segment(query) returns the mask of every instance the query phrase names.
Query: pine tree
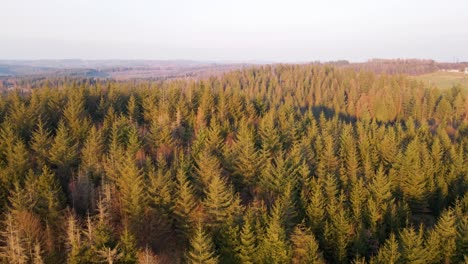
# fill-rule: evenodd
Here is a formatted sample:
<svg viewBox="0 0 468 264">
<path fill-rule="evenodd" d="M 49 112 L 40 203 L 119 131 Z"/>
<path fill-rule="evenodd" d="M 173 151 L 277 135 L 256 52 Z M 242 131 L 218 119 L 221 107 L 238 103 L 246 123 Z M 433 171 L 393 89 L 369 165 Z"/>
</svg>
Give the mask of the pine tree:
<svg viewBox="0 0 468 264">
<path fill-rule="evenodd" d="M 427 253 L 424 247 L 423 243 L 422 232 L 417 233 L 413 227 L 409 227 L 402 230 L 400 234 L 400 242 L 401 249 L 400 249 L 402 261 L 405 263 L 414 264 L 421 264 L 426 263 L 427 259 Z"/>
<path fill-rule="evenodd" d="M 236 172 L 241 179 L 242 182 L 248 186 L 251 186 L 256 183 L 259 172 L 260 167 L 258 151 L 256 149 L 254 143 L 254 137 L 252 133 L 244 123 L 240 128 L 236 137 L 235 145 L 236 151 L 236 157 L 234 161 L 234 165 Z"/>
<path fill-rule="evenodd" d="M 42 166 L 46 165 L 48 155 L 51 144 L 51 134 L 49 130 L 45 126 L 41 119 L 39 119 L 36 130 L 33 132 L 30 145 L 31 145 L 31 149 L 35 152 L 36 156 L 35 156 L 38 167 L 42 167 Z"/>
<path fill-rule="evenodd" d="M 467 217 L 463 215 L 459 215 L 457 214 L 458 221 L 457 226 L 457 232 L 456 245 L 457 251 L 456 249 L 457 254 L 455 260 L 457 261 L 461 261 L 465 260 L 466 263 L 466 252 L 468 252 L 468 217 Z"/>
<path fill-rule="evenodd" d="M 67 104 L 63 111 L 63 116 L 69 129 L 70 137 L 74 142 L 81 142 L 85 137 L 88 130 L 90 126 L 90 121 L 85 110 L 85 97 L 84 93 L 81 89 L 69 95 Z"/>
<path fill-rule="evenodd" d="M 127 110 L 128 116 L 132 122 L 138 123 L 140 118 L 140 111 L 138 103 L 134 94 L 131 94 L 130 98 L 129 98 L 127 106 Z"/>
<path fill-rule="evenodd" d="M 219 259 L 220 262 L 229 264 L 230 263 L 234 264 L 239 262 L 237 251 L 240 245 L 240 243 L 238 235 L 240 231 L 240 228 L 236 221 L 232 218 L 230 218 L 219 226 L 219 230 L 215 230 L 214 237 L 213 235 L 214 242 L 219 253 L 220 258 Z"/>
<path fill-rule="evenodd" d="M 327 240 L 328 248 L 333 248 L 334 252 L 335 261 L 342 263 L 346 262 L 348 254 L 347 254 L 350 242 L 353 238 L 352 233 L 353 227 L 349 221 L 346 210 L 340 206 L 336 210 L 333 214 L 329 213 L 331 216 L 330 235 Z"/>
<path fill-rule="evenodd" d="M 434 229 L 430 233 L 430 237 L 433 236 L 435 237 L 429 241 L 433 243 L 427 243 L 427 250 L 432 253 L 429 254 L 431 258 L 434 263 L 450 263 L 454 256 L 456 251 L 456 241 L 457 233 L 454 214 L 452 210 L 448 210 L 443 212 L 438 221 Z"/>
<path fill-rule="evenodd" d="M 44 166 L 41 174 L 36 181 L 33 182 L 34 186 L 30 186 L 30 190 L 37 195 L 37 201 L 35 204 L 34 211 L 37 212 L 43 221 L 52 226 L 58 226 L 61 215 L 61 211 L 64 207 L 63 203 L 64 199 L 64 195 L 60 186 L 54 174 L 48 167 Z"/>
<path fill-rule="evenodd" d="M 197 166 L 196 169 L 197 176 L 198 189 L 201 190 L 205 188 L 209 185 L 213 178 L 221 178 L 221 166 L 218 158 L 213 155 L 206 149 L 205 149 L 196 157 L 195 161 Z"/>
<path fill-rule="evenodd" d="M 281 224 L 282 224 L 281 214 L 280 210 L 272 210 L 272 214 L 269 219 L 268 224 L 266 228 L 265 233 L 259 247 L 259 263 L 272 263 L 277 264 L 282 263 L 286 263 L 290 261 L 290 253 L 289 244 L 287 243 L 286 236 L 285 232 Z"/>
<path fill-rule="evenodd" d="M 280 149 L 281 145 L 280 136 L 277 132 L 275 125 L 274 117 L 273 113 L 269 113 L 269 115 L 265 116 L 262 120 L 259 129 L 259 133 L 261 137 L 262 143 L 262 149 L 272 157 L 275 157 L 274 153 L 278 150 Z"/>
<path fill-rule="evenodd" d="M 248 264 L 252 264 L 256 263 L 257 249 L 257 239 L 253 229 L 250 224 L 251 223 L 247 220 L 243 224 L 240 234 L 240 244 L 238 250 L 238 257 L 241 263 Z"/>
<path fill-rule="evenodd" d="M 23 183 L 27 172 L 31 167 L 30 165 L 29 154 L 24 143 L 22 141 L 18 141 L 5 153 L 7 166 L 5 174 L 7 174 L 7 179 L 3 179 L 6 181 L 12 183 L 18 182 L 19 183 Z"/>
<path fill-rule="evenodd" d="M 387 175 L 385 175 L 383 168 L 379 167 L 378 171 L 372 179 L 368 187 L 371 195 L 375 200 L 376 203 L 379 207 L 380 211 L 384 213 L 387 209 L 387 205 L 392 203 L 391 183 Z"/>
<path fill-rule="evenodd" d="M 5 222 L 5 230 L 1 234 L 3 244 L 1 248 L 0 255 L 2 262 L 7 263 L 13 263 L 24 264 L 28 263 L 28 259 L 26 250 L 24 247 L 19 234 L 19 230 L 17 228 L 14 224 L 14 220 L 11 214 L 7 214 Z"/>
<path fill-rule="evenodd" d="M 81 168 L 90 175 L 90 177 L 94 183 L 98 183 L 101 179 L 100 177 L 103 170 L 101 162 L 104 149 L 104 144 L 102 135 L 102 131 L 97 129 L 95 126 L 92 126 L 84 143 L 84 145 L 81 151 Z"/>
<path fill-rule="evenodd" d="M 400 263 L 400 259 L 401 255 L 399 251 L 399 247 L 398 242 L 396 239 L 395 235 L 392 233 L 390 236 L 380 248 L 377 257 L 377 263 L 380 264 L 395 264 Z"/>
<path fill-rule="evenodd" d="M 117 163 L 118 174 L 114 180 L 118 189 L 121 203 L 121 209 L 123 214 L 129 221 L 129 227 L 133 234 L 140 236 L 142 231 L 143 215 L 148 201 L 147 198 L 147 194 L 144 182 L 144 177 L 142 169 L 138 168 L 132 156 L 125 155 L 122 160 Z"/>
<path fill-rule="evenodd" d="M 356 181 L 359 173 L 359 168 L 360 166 L 358 158 L 357 151 L 352 133 L 352 129 L 351 126 L 345 126 L 342 133 L 341 138 L 341 155 L 344 162 L 344 166 L 347 178 L 342 180 L 344 184 L 349 184 Z"/>
<path fill-rule="evenodd" d="M 42 255 L 43 253 L 41 248 L 40 243 L 36 243 L 36 244 L 34 248 L 32 263 L 35 264 L 44 264 L 44 261 Z"/>
<path fill-rule="evenodd" d="M 293 246 L 292 253 L 292 264 L 309 263 L 314 264 L 325 263 L 321 256 L 318 243 L 315 238 L 311 231 L 303 226 L 296 226 L 293 232 L 291 237 L 291 241 Z"/>
<path fill-rule="evenodd" d="M 405 197 L 409 200 L 410 208 L 411 206 L 412 211 L 420 212 L 424 211 L 427 206 L 427 202 L 426 183 L 427 179 L 423 173 L 422 173 L 420 161 L 420 151 L 421 145 L 416 137 L 409 145 L 408 145 L 404 156 L 400 157 L 400 161 L 401 165 L 399 173 L 401 178 L 401 188 Z"/>
<path fill-rule="evenodd" d="M 66 239 L 67 253 L 67 262 L 71 264 L 76 264 L 81 263 L 82 255 L 82 239 L 81 230 L 76 221 L 75 216 L 70 215 L 67 220 L 67 235 Z"/>
<path fill-rule="evenodd" d="M 323 226 L 323 222 L 325 215 L 325 204 L 326 202 L 323 193 L 322 189 L 322 185 L 316 180 L 312 179 L 308 185 L 309 190 L 303 191 L 303 202 L 306 206 L 305 211 L 306 209 L 306 214 L 310 223 L 311 228 L 314 233 L 319 233 Z"/>
<path fill-rule="evenodd" d="M 66 172 L 72 165 L 76 164 L 77 160 L 77 145 L 69 134 L 68 129 L 63 121 L 60 121 L 54 138 L 49 152 L 49 159 L 51 163 L 59 168 L 62 172 Z M 61 174 L 62 178 L 65 183 L 68 179 L 66 174 Z"/>
<path fill-rule="evenodd" d="M 196 208 L 198 203 L 192 186 L 185 173 L 185 171 L 183 168 L 179 168 L 177 172 L 176 179 L 177 177 L 176 186 L 176 191 L 174 205 L 173 209 L 177 230 L 183 234 L 187 235 L 194 226 L 194 212 Z"/>
<path fill-rule="evenodd" d="M 203 202 L 204 207 L 207 215 L 207 222 L 215 225 L 223 222 L 229 217 L 234 215 L 237 211 L 240 205 L 239 197 L 235 195 L 233 190 L 231 186 L 224 179 L 219 176 L 214 176 L 214 174 L 205 191 L 205 195 L 206 197 Z"/>
<path fill-rule="evenodd" d="M 363 211 L 362 209 L 366 200 L 368 195 L 367 190 L 364 186 L 364 182 L 360 179 L 359 178 L 351 187 L 350 200 L 352 212 L 356 222 L 358 223 L 362 221 L 362 215 Z"/>
<path fill-rule="evenodd" d="M 218 256 L 216 256 L 211 238 L 206 234 L 202 227 L 201 223 L 198 223 L 195 230 L 194 234 L 190 241 L 190 250 L 186 253 L 187 263 L 192 264 L 213 264 L 218 263 Z"/>
<path fill-rule="evenodd" d="M 124 264 L 130 264 L 137 263 L 137 248 L 136 241 L 135 237 L 131 234 L 127 228 L 125 228 L 120 237 L 119 250 L 120 251 L 119 256 L 119 261 L 117 262 Z"/>
</svg>

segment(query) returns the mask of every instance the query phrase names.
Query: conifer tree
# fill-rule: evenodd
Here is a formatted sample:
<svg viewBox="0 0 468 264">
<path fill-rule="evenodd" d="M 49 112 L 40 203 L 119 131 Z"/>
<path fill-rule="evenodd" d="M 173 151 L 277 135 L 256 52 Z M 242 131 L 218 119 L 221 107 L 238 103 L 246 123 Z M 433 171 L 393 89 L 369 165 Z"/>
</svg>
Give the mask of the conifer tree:
<svg viewBox="0 0 468 264">
<path fill-rule="evenodd" d="M 49 130 L 45 126 L 41 119 L 39 119 L 36 130 L 32 133 L 31 144 L 30 142 L 31 148 L 35 153 L 37 155 L 35 156 L 38 167 L 42 167 L 42 166 L 46 165 L 48 155 L 51 144 L 51 135 Z"/>
<path fill-rule="evenodd" d="M 243 225 L 240 234 L 239 242 L 240 242 L 238 250 L 238 257 L 241 263 L 252 264 L 256 263 L 257 249 L 257 239 L 253 229 L 250 223 L 250 221 L 246 220 Z"/>
<path fill-rule="evenodd" d="M 183 168 L 179 168 L 177 172 L 176 178 L 177 178 L 175 191 L 176 190 L 174 205 L 173 209 L 177 231 L 187 235 L 194 226 L 194 212 L 197 206 L 197 199 L 195 195 L 194 190 L 190 182 L 187 177 Z"/>
<path fill-rule="evenodd" d="M 400 238 L 401 244 L 400 242 L 401 249 L 400 249 L 402 261 L 405 263 L 417 264 L 421 264 L 426 263 L 427 259 L 427 253 L 424 247 L 423 243 L 422 232 L 416 232 L 413 227 L 409 227 L 403 229 L 400 234 Z"/>
<path fill-rule="evenodd" d="M 400 259 L 401 255 L 399 251 L 399 247 L 398 242 L 396 239 L 395 235 L 392 233 L 390 236 L 380 248 L 377 257 L 377 263 L 382 264 L 386 263 L 391 264 L 395 264 L 400 263 Z"/>
<path fill-rule="evenodd" d="M 429 235 L 434 237 L 427 244 L 427 249 L 431 258 L 432 262 L 437 263 L 441 262 L 444 263 L 450 263 L 453 258 L 455 254 L 456 248 L 456 240 L 457 232 L 455 224 L 455 218 L 452 210 L 448 210 L 443 212 L 438 221 L 436 225 L 432 231 Z"/>
<path fill-rule="evenodd" d="M 236 157 L 234 161 L 234 165 L 236 172 L 241 178 L 244 183 L 248 186 L 252 186 L 252 184 L 256 183 L 259 171 L 261 165 L 259 162 L 259 156 L 258 152 L 255 147 L 254 142 L 254 138 L 252 132 L 248 128 L 246 124 L 243 124 L 239 129 L 238 133 L 236 136 L 235 146 L 236 150 Z"/>
<path fill-rule="evenodd" d="M 103 170 L 101 162 L 102 162 L 102 157 L 104 150 L 104 144 L 102 135 L 102 131 L 97 129 L 95 126 L 92 126 L 81 150 L 81 165 L 82 169 L 89 174 L 94 183 L 99 182 L 102 171 Z"/>
<path fill-rule="evenodd" d="M 372 179 L 369 185 L 369 190 L 371 195 L 375 200 L 376 203 L 381 211 L 384 212 L 387 210 L 387 205 L 392 202 L 391 183 L 387 176 L 384 172 L 383 167 L 379 167 L 378 171 Z"/>
<path fill-rule="evenodd" d="M 308 263 L 315 264 L 324 263 L 324 262 L 319 251 L 319 245 L 311 231 L 303 226 L 296 226 L 293 232 L 291 237 L 291 241 L 293 246 L 292 253 L 292 264 Z"/>
<path fill-rule="evenodd" d="M 196 157 L 195 161 L 197 166 L 196 169 L 198 186 L 199 190 L 201 190 L 208 187 L 213 178 L 221 178 L 221 165 L 217 157 L 213 156 L 206 148 Z"/>
<path fill-rule="evenodd" d="M 186 255 L 187 263 L 192 264 L 213 264 L 218 263 L 218 257 L 215 253 L 213 243 L 211 239 L 205 232 L 200 222 L 199 222 L 196 227 L 194 234 L 190 240 L 190 248 Z"/>
<path fill-rule="evenodd" d="M 69 95 L 67 104 L 63 111 L 63 116 L 67 126 L 69 130 L 71 140 L 77 143 L 82 141 L 85 137 L 90 125 L 90 120 L 89 120 L 85 111 L 85 97 L 84 93 L 81 89 Z"/>
<path fill-rule="evenodd" d="M 207 216 L 208 223 L 213 224 L 217 224 L 221 223 L 227 219 L 228 217 L 232 216 L 237 212 L 240 205 L 239 197 L 235 195 L 231 186 L 224 179 L 219 176 L 213 176 L 210 182 L 205 191 L 206 198 L 204 199 L 203 203 Z"/>
<path fill-rule="evenodd" d="M 290 261 L 290 250 L 289 245 L 286 239 L 286 235 L 284 229 L 282 225 L 283 222 L 281 218 L 282 217 L 281 210 L 273 209 L 271 213 L 264 235 L 259 247 L 259 263 L 286 263 Z"/>
<path fill-rule="evenodd" d="M 421 146 L 418 139 L 416 138 L 408 145 L 406 150 L 405 155 L 400 157 L 401 166 L 399 171 L 401 179 L 401 186 L 404 196 L 409 200 L 411 208 L 419 212 L 423 211 L 427 206 L 426 179 L 425 175 L 421 173 L 420 154 L 420 148 Z"/>
<path fill-rule="evenodd" d="M 303 203 L 307 205 L 305 209 L 313 232 L 315 233 L 319 233 L 323 226 L 323 222 L 325 215 L 325 204 L 326 204 L 323 193 L 322 189 L 322 185 L 316 180 L 312 179 L 308 185 L 309 190 L 304 191 L 302 197 L 303 195 Z"/>
<path fill-rule="evenodd" d="M 37 202 L 35 203 L 34 212 L 35 210 L 47 224 L 53 226 L 58 226 L 61 215 L 60 211 L 64 208 L 63 204 L 64 200 L 64 195 L 62 190 L 54 174 L 48 167 L 44 166 L 41 174 L 36 181 L 33 182 L 34 186 L 29 187 L 30 191 L 37 195 Z"/>
<path fill-rule="evenodd" d="M 76 264 L 81 263 L 82 253 L 82 237 L 81 230 L 76 221 L 75 217 L 71 213 L 67 220 L 67 239 L 66 243 L 67 249 L 67 262 L 72 264 Z"/>
<path fill-rule="evenodd" d="M 140 111 L 138 103 L 136 98 L 133 93 L 131 95 L 128 101 L 127 108 L 127 112 L 129 117 L 132 122 L 138 123 L 140 118 Z"/>
<path fill-rule="evenodd" d="M 17 228 L 14 224 L 14 220 L 11 214 L 7 214 L 5 221 L 5 230 L 1 234 L 3 244 L 1 248 L 0 255 L 2 262 L 9 263 L 13 263 L 24 264 L 28 263 L 27 253 L 19 234 L 19 230 Z"/>
<path fill-rule="evenodd" d="M 77 145 L 76 143 L 69 134 L 68 129 L 63 121 L 60 121 L 54 138 L 49 152 L 49 159 L 52 164 L 56 166 L 60 169 L 62 173 L 67 171 L 72 165 L 76 164 L 77 160 Z M 62 174 L 63 180 L 68 180 L 66 176 Z"/>
<path fill-rule="evenodd" d="M 125 228 L 122 233 L 120 237 L 119 250 L 120 251 L 119 256 L 119 263 L 128 264 L 138 263 L 137 262 L 137 255 L 136 240 L 134 236 L 129 232 L 128 228 Z"/>
</svg>

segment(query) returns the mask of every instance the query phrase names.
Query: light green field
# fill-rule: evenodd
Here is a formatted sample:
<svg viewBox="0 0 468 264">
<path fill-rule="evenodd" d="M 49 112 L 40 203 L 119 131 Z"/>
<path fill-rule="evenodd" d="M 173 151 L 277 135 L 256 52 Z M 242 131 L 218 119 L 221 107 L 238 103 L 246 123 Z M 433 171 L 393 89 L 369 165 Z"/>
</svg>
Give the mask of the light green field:
<svg viewBox="0 0 468 264">
<path fill-rule="evenodd" d="M 451 88 L 455 85 L 459 84 L 465 92 L 468 92 L 468 74 L 461 73 L 456 73 L 439 71 L 432 73 L 416 76 L 412 77 L 424 82 L 431 86 L 439 87 L 437 88 L 441 89 L 447 89 Z"/>
</svg>

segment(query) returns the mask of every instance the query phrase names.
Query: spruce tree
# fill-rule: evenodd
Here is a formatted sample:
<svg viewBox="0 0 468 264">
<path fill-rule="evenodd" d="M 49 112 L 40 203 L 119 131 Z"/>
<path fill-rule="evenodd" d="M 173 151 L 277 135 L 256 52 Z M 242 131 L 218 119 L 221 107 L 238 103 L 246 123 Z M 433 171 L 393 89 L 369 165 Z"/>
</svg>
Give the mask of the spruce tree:
<svg viewBox="0 0 468 264">
<path fill-rule="evenodd" d="M 240 234 L 239 240 L 240 244 L 238 250 L 238 257 L 241 263 L 248 264 L 252 264 L 256 263 L 257 251 L 257 239 L 249 220 L 246 220 L 243 225 Z"/>
<path fill-rule="evenodd" d="M 45 126 L 40 118 L 37 124 L 37 127 L 32 134 L 31 143 L 30 142 L 31 149 L 36 153 L 35 159 L 38 166 L 39 167 L 46 165 L 47 160 L 50 147 L 51 147 L 51 134 L 49 130 Z"/>
<path fill-rule="evenodd" d="M 193 235 L 190 241 L 190 248 L 186 254 L 187 264 L 213 264 L 218 263 L 218 257 L 215 253 L 213 243 L 211 239 L 208 234 L 206 234 L 203 228 L 201 223 L 199 222 L 196 227 Z"/>
<path fill-rule="evenodd" d="M 290 246 L 286 239 L 286 234 L 284 229 L 282 225 L 283 222 L 281 218 L 282 214 L 281 210 L 277 209 L 273 209 L 269 218 L 267 226 L 261 242 L 259 248 L 259 263 L 273 263 L 277 264 L 282 263 L 286 263 L 290 261 Z"/>
<path fill-rule="evenodd" d="M 52 164 L 59 168 L 62 174 L 62 180 L 68 180 L 66 174 L 68 169 L 73 165 L 77 163 L 77 144 L 69 134 L 68 129 L 63 121 L 60 121 L 54 138 L 49 152 L 49 159 Z"/>
<path fill-rule="evenodd" d="M 413 227 L 409 227 L 403 229 L 400 233 L 400 246 L 401 258 L 404 263 L 415 264 L 422 264 L 426 263 L 427 259 L 427 253 L 424 247 L 423 242 L 422 232 L 416 232 Z"/>
<path fill-rule="evenodd" d="M 174 213 L 176 227 L 176 231 L 186 235 L 190 233 L 191 230 L 194 226 L 194 212 L 197 206 L 198 202 L 194 192 L 194 189 L 191 183 L 188 179 L 183 168 L 179 168 L 177 172 L 176 179 L 176 191 L 174 204 L 172 209 Z"/>
<path fill-rule="evenodd" d="M 207 219 L 208 223 L 216 225 L 224 221 L 229 217 L 234 215 L 238 210 L 240 203 L 239 197 L 235 195 L 233 190 L 229 183 L 219 176 L 213 175 L 209 184 L 205 190 L 205 195 L 206 197 L 203 202 L 204 207 L 207 215 Z"/>
<path fill-rule="evenodd" d="M 396 239 L 395 235 L 392 233 L 390 236 L 380 248 L 377 257 L 377 261 L 375 261 L 379 264 L 395 264 L 400 263 L 400 259 L 401 255 L 399 251 L 399 247 L 398 242 Z"/>
<path fill-rule="evenodd" d="M 299 225 L 300 226 L 296 226 L 291 236 L 292 248 L 292 264 L 309 263 L 314 264 L 325 263 L 319 251 L 319 246 L 313 234 L 310 230 L 303 226 Z"/>
</svg>

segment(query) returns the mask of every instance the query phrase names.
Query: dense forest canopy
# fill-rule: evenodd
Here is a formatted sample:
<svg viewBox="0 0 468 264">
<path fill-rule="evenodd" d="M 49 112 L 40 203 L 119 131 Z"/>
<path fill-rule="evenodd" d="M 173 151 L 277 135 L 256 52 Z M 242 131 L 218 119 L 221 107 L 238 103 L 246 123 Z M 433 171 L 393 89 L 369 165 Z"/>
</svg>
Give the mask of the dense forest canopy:
<svg viewBox="0 0 468 264">
<path fill-rule="evenodd" d="M 160 82 L 68 81 L 51 84 L 46 82 L 30 93 L 11 92 L 0 98 L 0 157 L 1 259 L 3 263 L 348 263 L 463 263 L 468 261 L 468 99 L 459 86 L 446 90 L 431 89 L 403 75 L 384 75 L 329 66 L 305 65 L 275 65 L 235 71 L 205 80 L 176 80 Z"/>
</svg>

